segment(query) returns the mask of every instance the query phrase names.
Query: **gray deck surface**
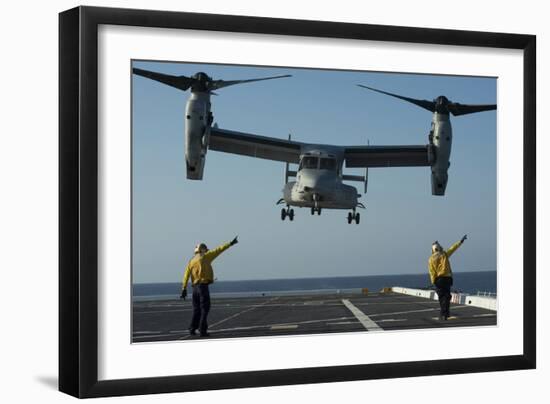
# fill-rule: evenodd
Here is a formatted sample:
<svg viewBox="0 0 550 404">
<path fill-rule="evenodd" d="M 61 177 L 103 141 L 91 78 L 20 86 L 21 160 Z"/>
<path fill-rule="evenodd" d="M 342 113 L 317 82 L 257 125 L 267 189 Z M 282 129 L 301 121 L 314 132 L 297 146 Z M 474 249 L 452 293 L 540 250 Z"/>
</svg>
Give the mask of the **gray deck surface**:
<svg viewBox="0 0 550 404">
<path fill-rule="evenodd" d="M 465 305 L 451 304 L 451 318 L 447 321 L 438 321 L 439 305 L 438 301 L 392 293 L 388 294 L 323 294 L 295 296 L 278 296 L 231 298 L 212 298 L 212 308 L 208 317 L 210 338 L 226 338 L 307 334 L 382 331 L 444 327 L 494 326 L 497 322 L 497 312 Z M 192 313 L 191 301 L 171 300 L 133 302 L 133 334 L 132 339 L 134 343 L 158 341 L 181 340 L 199 337 L 190 336 L 187 330 Z"/>
</svg>

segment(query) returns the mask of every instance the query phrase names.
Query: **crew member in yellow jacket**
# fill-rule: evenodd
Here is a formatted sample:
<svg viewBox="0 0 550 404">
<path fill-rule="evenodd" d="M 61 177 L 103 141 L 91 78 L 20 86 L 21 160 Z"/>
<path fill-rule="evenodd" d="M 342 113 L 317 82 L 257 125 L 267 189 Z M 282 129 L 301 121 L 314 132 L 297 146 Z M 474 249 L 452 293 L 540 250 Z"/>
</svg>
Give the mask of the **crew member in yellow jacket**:
<svg viewBox="0 0 550 404">
<path fill-rule="evenodd" d="M 208 331 L 207 317 L 210 310 L 210 303 L 209 284 L 214 283 L 214 278 L 213 269 L 211 263 L 216 258 L 223 252 L 238 242 L 236 236 L 232 241 L 221 245 L 213 250 L 209 250 L 205 244 L 201 243 L 197 245 L 194 251 L 195 254 L 186 267 L 183 278 L 181 298 L 185 299 L 187 295 L 187 284 L 190 277 L 193 288 L 192 299 L 193 313 L 189 329 L 190 335 L 195 335 L 198 328 L 201 337 L 205 337 L 209 336 Z"/>
<path fill-rule="evenodd" d="M 430 279 L 431 283 L 435 286 L 440 305 L 440 320 L 447 320 L 450 316 L 451 287 L 453 284 L 453 276 L 449 258 L 464 242 L 467 238 L 466 234 L 462 239 L 454 244 L 446 251 L 442 247 L 437 240 L 432 245 L 432 254 L 429 259 L 428 264 Z"/>
</svg>

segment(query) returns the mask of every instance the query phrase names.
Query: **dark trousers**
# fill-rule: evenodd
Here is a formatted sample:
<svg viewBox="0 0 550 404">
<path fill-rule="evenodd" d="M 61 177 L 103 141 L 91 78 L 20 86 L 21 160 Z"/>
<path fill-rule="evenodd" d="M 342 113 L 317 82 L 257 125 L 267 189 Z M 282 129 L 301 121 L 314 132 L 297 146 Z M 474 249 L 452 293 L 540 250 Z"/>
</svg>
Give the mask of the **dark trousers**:
<svg viewBox="0 0 550 404">
<path fill-rule="evenodd" d="M 440 315 L 446 317 L 450 317 L 451 288 L 453 281 L 452 277 L 440 277 L 435 280 L 436 293 L 437 293 L 440 305 Z"/>
<path fill-rule="evenodd" d="M 210 310 L 210 299 L 209 288 L 208 284 L 198 284 L 193 286 L 193 292 L 192 297 L 193 313 L 191 322 L 189 329 L 194 331 L 198 329 L 201 334 L 206 333 L 208 328 L 207 317 Z"/>
</svg>

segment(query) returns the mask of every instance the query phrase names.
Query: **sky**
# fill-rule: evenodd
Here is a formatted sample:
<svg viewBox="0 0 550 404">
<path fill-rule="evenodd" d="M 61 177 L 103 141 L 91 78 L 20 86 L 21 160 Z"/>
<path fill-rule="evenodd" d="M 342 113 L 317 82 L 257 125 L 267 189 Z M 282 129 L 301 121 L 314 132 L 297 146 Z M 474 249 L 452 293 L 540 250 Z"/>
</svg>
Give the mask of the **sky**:
<svg viewBox="0 0 550 404">
<path fill-rule="evenodd" d="M 453 271 L 477 271 L 496 270 L 496 157 L 497 151 L 496 110 L 452 118 L 453 142 L 446 196 L 431 196 L 430 167 L 370 168 L 368 192 L 359 199 L 366 206 L 359 225 L 347 223 L 347 211 L 325 209 L 320 216 L 311 216 L 308 208 L 295 208 L 294 222 L 281 221 L 279 201 L 284 183 L 285 163 L 211 151 L 207 153 L 203 181 L 186 180 L 184 153 L 184 112 L 189 93 L 140 76 L 132 75 L 132 267 L 134 283 L 179 282 L 196 243 L 205 242 L 211 249 L 239 235 L 239 243 L 214 261 L 215 276 L 220 280 L 268 279 L 425 273 L 432 242 L 437 239 L 445 248 L 468 233 L 468 240 L 452 259 Z M 211 100 L 214 120 L 220 128 L 286 139 L 290 133 L 294 141 L 343 145 L 427 145 L 432 113 L 400 100 L 357 87 L 361 84 L 414 98 L 431 100 L 442 94 L 454 102 L 477 104 L 496 104 L 497 78 L 474 77 L 225 65 L 133 61 L 133 67 L 186 77 L 203 70 L 214 79 L 236 80 L 288 74 L 293 77 L 232 86 L 218 90 Z M 344 173 L 362 175 L 365 169 L 344 169 Z M 348 182 L 362 193 L 363 184 Z"/>
</svg>

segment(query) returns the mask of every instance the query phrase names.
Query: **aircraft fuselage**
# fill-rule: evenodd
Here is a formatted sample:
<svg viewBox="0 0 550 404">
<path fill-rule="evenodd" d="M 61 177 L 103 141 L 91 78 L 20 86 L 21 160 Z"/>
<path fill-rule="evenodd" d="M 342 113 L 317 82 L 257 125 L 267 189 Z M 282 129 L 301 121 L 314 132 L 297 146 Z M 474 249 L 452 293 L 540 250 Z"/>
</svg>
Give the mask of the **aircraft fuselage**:
<svg viewBox="0 0 550 404">
<path fill-rule="evenodd" d="M 296 181 L 288 182 L 283 189 L 283 200 L 288 206 L 335 209 L 355 209 L 358 204 L 358 193 L 355 187 L 343 184 L 342 179 L 342 170 L 343 160 L 327 152 L 319 151 L 305 153 L 301 156 L 299 169 L 296 173 Z"/>
</svg>

